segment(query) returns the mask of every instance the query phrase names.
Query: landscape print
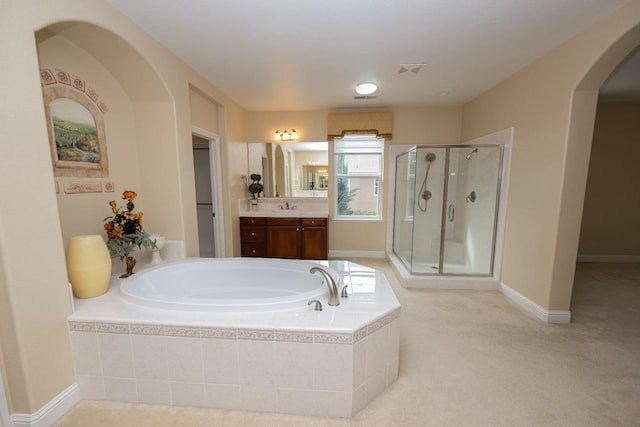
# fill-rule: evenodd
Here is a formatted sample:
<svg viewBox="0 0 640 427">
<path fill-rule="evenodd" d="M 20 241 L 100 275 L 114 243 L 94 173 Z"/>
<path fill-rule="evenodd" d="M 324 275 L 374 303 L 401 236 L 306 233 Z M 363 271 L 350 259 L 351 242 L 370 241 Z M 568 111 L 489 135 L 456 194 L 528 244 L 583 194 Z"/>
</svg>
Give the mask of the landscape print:
<svg viewBox="0 0 640 427">
<path fill-rule="evenodd" d="M 61 161 L 68 161 L 100 164 L 100 150 L 96 127 L 95 119 L 89 110 L 79 103 L 71 99 L 65 98 L 59 98 L 51 102 L 50 107 L 57 157 Z"/>
</svg>

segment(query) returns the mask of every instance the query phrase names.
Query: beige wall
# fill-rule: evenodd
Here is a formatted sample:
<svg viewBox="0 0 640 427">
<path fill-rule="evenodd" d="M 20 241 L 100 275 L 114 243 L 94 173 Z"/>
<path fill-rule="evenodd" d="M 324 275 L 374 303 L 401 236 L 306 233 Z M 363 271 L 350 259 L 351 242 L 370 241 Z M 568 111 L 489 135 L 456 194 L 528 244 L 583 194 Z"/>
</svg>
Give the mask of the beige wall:
<svg viewBox="0 0 640 427">
<path fill-rule="evenodd" d="M 211 98 L 195 87 L 191 86 L 189 89 L 190 111 L 192 125 L 217 135 L 219 134 L 218 104 Z"/>
<path fill-rule="evenodd" d="M 617 255 L 640 256 L 640 228 L 637 224 L 640 210 L 640 200 L 638 189 L 640 182 L 640 102 L 606 102 L 598 104 L 593 139 L 580 236 L 579 255 Z"/>
<path fill-rule="evenodd" d="M 99 212 L 110 197 L 85 195 L 63 197 L 59 216 L 40 84 L 38 52 L 35 33 L 47 26 L 52 38 L 40 37 L 42 61 L 52 67 L 70 68 L 99 88 L 111 110 L 105 116 L 112 179 L 119 186 L 138 186 L 148 229 L 165 232 L 173 238 L 185 239 L 189 254 L 197 250 L 195 205 L 188 202 L 195 199 L 191 145 L 190 84 L 221 105 L 218 117 L 224 142 L 245 140 L 245 117 L 241 108 L 105 2 L 98 0 L 61 0 L 53 3 L 33 0 L 10 0 L 4 2 L 0 16 L 0 37 L 9 42 L 0 44 L 0 56 L 3 60 L 2 97 L 0 108 L 3 136 L 0 146 L 0 197 L 7 202 L 0 206 L 0 343 L 8 399 L 11 413 L 34 413 L 74 382 L 66 320 L 71 310 L 64 258 L 64 243 L 67 236 L 100 229 L 104 215 Z M 225 184 L 233 179 L 234 167 L 224 164 L 223 176 L 226 199 L 237 199 L 237 188 Z M 225 203 L 229 239 L 233 239 L 232 204 Z"/>
<path fill-rule="evenodd" d="M 465 140 L 509 127 L 515 127 L 508 200 L 502 275 L 503 282 L 548 310 L 569 310 L 588 158 L 597 90 L 609 73 L 640 41 L 636 27 L 640 19 L 640 1 L 632 1 L 624 8 L 599 22 L 466 105 L 464 109 L 462 135 Z"/>
</svg>

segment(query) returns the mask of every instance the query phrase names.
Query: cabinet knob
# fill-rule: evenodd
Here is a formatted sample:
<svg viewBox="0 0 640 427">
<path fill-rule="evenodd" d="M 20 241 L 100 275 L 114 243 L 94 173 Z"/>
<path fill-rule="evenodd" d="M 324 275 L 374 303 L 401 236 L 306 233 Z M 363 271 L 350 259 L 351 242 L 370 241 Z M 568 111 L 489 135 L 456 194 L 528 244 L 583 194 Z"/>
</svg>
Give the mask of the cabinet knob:
<svg viewBox="0 0 640 427">
<path fill-rule="evenodd" d="M 255 233 L 253 232 L 251 232 L 251 236 L 255 236 Z"/>
</svg>

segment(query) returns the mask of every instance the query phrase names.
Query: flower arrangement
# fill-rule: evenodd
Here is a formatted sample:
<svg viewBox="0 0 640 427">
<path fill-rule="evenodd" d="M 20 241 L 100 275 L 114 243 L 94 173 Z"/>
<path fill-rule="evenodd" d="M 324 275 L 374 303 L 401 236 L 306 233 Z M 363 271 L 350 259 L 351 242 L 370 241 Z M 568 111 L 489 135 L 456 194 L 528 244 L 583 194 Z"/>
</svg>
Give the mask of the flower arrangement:
<svg viewBox="0 0 640 427">
<path fill-rule="evenodd" d="M 104 219 L 105 223 L 104 228 L 107 234 L 107 246 L 112 258 L 118 257 L 123 260 L 129 257 L 130 252 L 136 247 L 140 248 L 144 246 L 152 249 L 156 247 L 155 243 L 143 229 L 143 212 L 134 213 L 134 201 L 137 196 L 136 192 L 128 190 L 123 192 L 122 199 L 126 200 L 126 209 L 118 207 L 115 200 L 109 202 L 113 214 Z"/>
</svg>

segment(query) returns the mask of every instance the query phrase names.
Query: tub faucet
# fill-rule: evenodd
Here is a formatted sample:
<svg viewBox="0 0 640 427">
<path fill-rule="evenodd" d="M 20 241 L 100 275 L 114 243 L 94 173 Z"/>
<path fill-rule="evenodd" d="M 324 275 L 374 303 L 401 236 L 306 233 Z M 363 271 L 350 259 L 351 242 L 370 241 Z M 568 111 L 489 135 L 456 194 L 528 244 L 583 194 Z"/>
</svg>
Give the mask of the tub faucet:
<svg viewBox="0 0 640 427">
<path fill-rule="evenodd" d="M 314 304 L 314 310 L 317 311 L 322 311 L 322 305 L 320 301 L 318 300 L 312 300 L 308 302 L 308 305 Z"/>
<path fill-rule="evenodd" d="M 337 287 L 335 281 L 327 271 L 320 267 L 313 267 L 309 270 L 311 274 L 318 272 L 322 274 L 329 290 L 329 298 L 328 305 L 332 306 L 336 306 L 340 305 Z"/>
<path fill-rule="evenodd" d="M 348 297 L 348 293 L 347 289 L 348 285 L 344 285 L 343 289 L 342 287 L 341 296 L 342 298 L 346 298 Z"/>
</svg>

